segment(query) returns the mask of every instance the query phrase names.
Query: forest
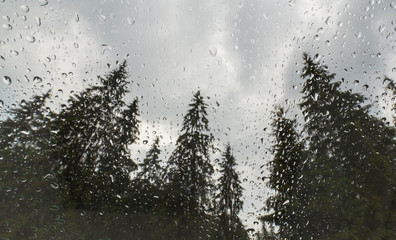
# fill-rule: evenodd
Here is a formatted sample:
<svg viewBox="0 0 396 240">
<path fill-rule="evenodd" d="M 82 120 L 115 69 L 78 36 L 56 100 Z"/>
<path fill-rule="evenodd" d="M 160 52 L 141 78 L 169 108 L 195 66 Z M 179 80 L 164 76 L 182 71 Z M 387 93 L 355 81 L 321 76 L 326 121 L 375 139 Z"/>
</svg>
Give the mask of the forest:
<svg viewBox="0 0 396 240">
<path fill-rule="evenodd" d="M 29 100 L 24 100 L 6 113 L 7 118 L 0 121 L 0 239 L 206 239 L 235 240 L 252 238 L 239 215 L 243 208 L 243 189 L 237 169 L 238 163 L 230 143 L 216 143 L 224 149 L 216 149 L 210 125 L 204 94 L 199 91 L 194 93 L 183 118 L 177 141 L 169 158 L 162 159 L 159 135 L 154 141 L 141 163 L 136 163 L 134 154 L 129 148 L 139 140 L 139 98 L 127 103 L 124 98 L 129 91 L 127 64 L 125 60 L 115 69 L 98 79 L 98 83 L 74 94 L 56 111 L 47 105 L 52 92 L 34 96 Z M 290 117 L 286 108 L 275 106 L 272 113 L 272 158 L 268 163 L 269 175 L 261 176 L 273 194 L 261 205 L 265 212 L 260 218 L 263 228 L 253 239 L 396 239 L 396 124 L 372 114 L 373 106 L 365 96 L 343 88 L 341 81 L 337 81 L 335 74 L 330 73 L 327 66 L 304 53 L 304 64 L 301 77 L 304 81 L 301 102 L 295 107 L 300 109 L 303 121 Z M 396 86 L 392 79 L 384 77 L 383 95 L 396 96 Z M 213 154 L 219 150 L 222 156 L 219 162 L 214 161 Z M 214 176 L 215 165 L 220 170 L 218 179 Z"/>
</svg>

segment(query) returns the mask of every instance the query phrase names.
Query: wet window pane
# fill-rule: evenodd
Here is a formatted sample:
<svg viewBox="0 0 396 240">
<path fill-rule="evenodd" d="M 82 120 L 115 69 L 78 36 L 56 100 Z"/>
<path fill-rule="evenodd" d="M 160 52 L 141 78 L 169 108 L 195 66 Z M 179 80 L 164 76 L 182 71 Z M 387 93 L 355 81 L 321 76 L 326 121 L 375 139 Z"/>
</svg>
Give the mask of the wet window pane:
<svg viewBox="0 0 396 240">
<path fill-rule="evenodd" d="M 396 2 L 380 0 L 330 2 L 307 0 L 261 1 L 255 0 L 221 1 L 119 1 L 0 0 L 0 233 L 4 239 L 396 239 L 396 130 L 395 125 L 396 63 Z"/>
</svg>

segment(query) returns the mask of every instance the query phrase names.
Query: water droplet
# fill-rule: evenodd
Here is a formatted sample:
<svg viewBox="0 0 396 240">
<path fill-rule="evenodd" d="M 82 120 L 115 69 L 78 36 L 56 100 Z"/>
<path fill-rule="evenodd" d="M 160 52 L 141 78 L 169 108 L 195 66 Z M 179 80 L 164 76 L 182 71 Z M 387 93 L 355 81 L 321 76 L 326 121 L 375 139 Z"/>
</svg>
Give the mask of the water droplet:
<svg viewBox="0 0 396 240">
<path fill-rule="evenodd" d="M 36 75 L 33 79 L 33 82 L 37 84 L 42 82 L 43 81 L 42 78 L 41 78 L 37 76 Z"/>
<path fill-rule="evenodd" d="M 381 34 L 385 29 L 386 27 L 383 25 L 381 25 L 378 30 Z"/>
<path fill-rule="evenodd" d="M 148 142 L 148 140 L 143 140 L 143 144 L 145 144 L 145 146 Z"/>
<path fill-rule="evenodd" d="M 102 54 L 105 54 L 107 50 L 108 51 L 111 51 L 112 49 L 112 47 L 106 44 L 102 44 L 102 48 L 103 46 L 102 50 Z"/>
<path fill-rule="evenodd" d="M 52 207 L 51 205 L 49 209 L 52 211 L 59 211 L 59 206 L 55 205 L 52 205 Z"/>
<path fill-rule="evenodd" d="M 396 10 L 396 2 L 392 2 L 390 5 L 392 8 Z"/>
<path fill-rule="evenodd" d="M 76 12 L 75 14 L 74 19 L 75 22 L 79 22 L 79 16 Z"/>
<path fill-rule="evenodd" d="M 12 30 L 12 26 L 9 24 L 3 24 L 2 27 L 7 30 Z"/>
<path fill-rule="evenodd" d="M 35 18 L 37 26 L 41 26 L 41 18 L 39 17 L 37 17 Z"/>
<path fill-rule="evenodd" d="M 314 61 L 318 63 L 318 61 L 319 63 L 322 58 L 322 56 L 318 54 L 317 53 L 314 57 Z"/>
<path fill-rule="evenodd" d="M 51 187 L 55 189 L 58 189 L 59 187 L 59 185 L 55 182 L 54 182 L 50 184 Z"/>
<path fill-rule="evenodd" d="M 44 179 L 52 179 L 55 177 L 51 174 L 46 174 L 44 177 Z"/>
<path fill-rule="evenodd" d="M 99 20 L 103 22 L 105 22 L 107 19 L 108 18 L 104 15 L 102 13 L 99 17 Z"/>
<path fill-rule="evenodd" d="M 359 32 L 354 35 L 358 38 L 361 38 L 362 35 L 361 32 Z"/>
<path fill-rule="evenodd" d="M 34 43 L 36 39 L 35 38 L 34 36 L 26 36 L 26 40 L 30 43 Z"/>
<path fill-rule="evenodd" d="M 74 47 L 77 48 L 79 48 L 79 44 L 78 43 L 74 43 Z"/>
<path fill-rule="evenodd" d="M 0 101 L 0 109 L 2 109 L 4 105 L 4 103 L 1 99 Z"/>
<path fill-rule="evenodd" d="M 135 24 L 135 18 L 127 17 L 127 21 L 129 25 L 131 25 Z"/>
<path fill-rule="evenodd" d="M 10 77 L 9 76 L 5 76 L 2 78 L 4 83 L 8 85 L 11 85 L 12 81 Z"/>
<path fill-rule="evenodd" d="M 38 0 L 40 6 L 44 6 L 48 4 L 48 0 Z"/>
<path fill-rule="evenodd" d="M 8 16 L 3 16 L 2 18 L 6 21 L 10 22 L 8 21 L 10 21 L 10 17 Z"/>
<path fill-rule="evenodd" d="M 66 78 L 67 77 L 67 73 L 62 73 L 62 75 L 61 73 L 62 77 Z"/>
<path fill-rule="evenodd" d="M 29 12 L 29 7 L 25 5 L 22 5 L 20 8 L 22 11 L 26 13 Z"/>
<path fill-rule="evenodd" d="M 325 24 L 328 25 L 329 25 L 329 24 L 331 17 L 330 16 L 326 18 L 328 19 L 325 20 Z"/>
<path fill-rule="evenodd" d="M 355 80 L 354 83 L 356 85 L 360 84 L 359 83 L 359 80 Z"/>
<path fill-rule="evenodd" d="M 209 49 L 209 52 L 211 56 L 216 56 L 217 54 L 217 49 L 215 48 L 211 48 L 213 49 Z"/>
</svg>

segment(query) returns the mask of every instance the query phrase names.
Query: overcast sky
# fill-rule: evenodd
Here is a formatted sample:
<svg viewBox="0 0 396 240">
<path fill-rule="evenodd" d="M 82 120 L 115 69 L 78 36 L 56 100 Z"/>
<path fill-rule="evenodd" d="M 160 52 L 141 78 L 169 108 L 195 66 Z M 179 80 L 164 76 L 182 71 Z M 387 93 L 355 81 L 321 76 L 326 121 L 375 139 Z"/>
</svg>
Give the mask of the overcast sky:
<svg viewBox="0 0 396 240">
<path fill-rule="evenodd" d="M 380 96 L 383 91 L 382 82 L 384 74 L 396 80 L 396 1 L 366 0 L 347 1 L 343 0 L 238 0 L 208 1 L 184 0 L 175 1 L 123 0 L 100 1 L 78 0 L 74 1 L 46 0 L 0 0 L 1 27 L 0 33 L 0 103 L 3 111 L 21 100 L 30 98 L 33 93 L 40 93 L 52 89 L 54 106 L 67 99 L 71 91 L 78 91 L 89 85 L 97 82 L 96 76 L 105 74 L 118 63 L 127 58 L 130 81 L 128 101 L 139 96 L 142 122 L 139 146 L 132 148 L 138 161 L 148 148 L 155 135 L 160 135 L 165 158 L 173 151 L 183 117 L 193 93 L 200 89 L 210 105 L 209 113 L 210 125 L 220 148 L 230 141 L 237 159 L 245 190 L 244 223 L 250 226 L 262 212 L 263 203 L 269 194 L 260 178 L 269 174 L 262 166 L 270 160 L 270 113 L 278 103 L 288 107 L 291 118 L 298 113 L 297 103 L 300 99 L 301 83 L 302 53 L 319 54 L 319 59 L 329 66 L 329 71 L 337 73 L 337 80 L 345 79 L 343 87 L 362 93 L 374 101 L 378 101 L 377 106 L 385 106 L 385 113 L 389 108 Z"/>
</svg>

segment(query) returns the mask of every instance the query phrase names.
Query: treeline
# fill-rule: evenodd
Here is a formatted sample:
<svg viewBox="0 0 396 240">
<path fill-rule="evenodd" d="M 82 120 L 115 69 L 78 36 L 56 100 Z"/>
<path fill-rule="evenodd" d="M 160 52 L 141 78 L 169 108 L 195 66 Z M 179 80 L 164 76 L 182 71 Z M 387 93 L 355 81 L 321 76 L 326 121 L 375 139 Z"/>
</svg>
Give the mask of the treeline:
<svg viewBox="0 0 396 240">
<path fill-rule="evenodd" d="M 270 173 L 268 185 L 276 193 L 265 202 L 267 214 L 261 218 L 264 228 L 257 239 L 396 239 L 396 165 L 395 126 L 370 114 L 372 107 L 361 94 L 354 93 L 350 90 L 342 90 L 340 81 L 335 81 L 335 74 L 328 73 L 327 66 L 323 65 L 304 54 L 304 65 L 301 77 L 305 80 L 302 90 L 303 97 L 299 106 L 302 112 L 304 121 L 301 125 L 294 119 L 288 118 L 284 109 L 280 108 L 274 112 L 272 125 L 274 140 L 272 148 L 275 157 L 269 162 Z M 395 97 L 396 89 L 392 80 L 386 77 L 383 96 Z"/>
<path fill-rule="evenodd" d="M 214 142 L 207 115 L 207 105 L 199 92 L 195 93 L 184 117 L 175 148 L 169 159 L 161 159 L 160 138 L 156 138 L 141 164 L 136 164 L 129 147 L 138 141 L 139 129 L 139 104 L 137 99 L 129 103 L 124 101 L 128 86 L 125 62 L 106 76 L 99 78 L 100 83 L 72 96 L 56 113 L 45 104 L 51 95 L 34 96 L 32 100 L 23 102 L 9 112 L 10 118 L 0 122 L 0 236 L 9 239 L 171 239 L 248 239 L 248 235 L 238 215 L 243 206 L 241 182 L 236 171 L 237 163 L 229 143 L 225 145 L 218 167 L 220 171 L 216 180 L 211 156 L 214 152 Z M 273 158 L 268 164 L 270 176 L 263 176 L 274 193 L 263 204 L 266 214 L 260 218 L 264 229 L 255 237 L 259 239 L 396 239 L 396 125 L 372 115 L 372 107 L 364 96 L 342 88 L 342 83 L 335 80 L 335 75 L 328 72 L 327 67 L 304 54 L 302 99 L 298 106 L 302 113 L 301 120 L 289 118 L 286 110 L 278 106 L 272 114 Z M 384 94 L 395 98 L 396 88 L 392 80 L 385 78 Z"/>
<path fill-rule="evenodd" d="M 0 236 L 4 239 L 225 239 L 248 239 L 247 233 L 238 216 L 243 204 L 241 183 L 236 170 L 236 162 L 230 144 L 226 144 L 218 166 L 220 178 L 215 180 L 211 156 L 214 152 L 214 139 L 211 133 L 204 99 L 199 92 L 195 93 L 185 115 L 175 149 L 168 160 L 161 159 L 160 138 L 156 138 L 141 164 L 134 163 L 129 147 L 137 142 L 139 133 L 139 104 L 137 98 L 130 103 L 124 101 L 128 85 L 125 61 L 104 77 L 99 77 L 100 84 L 89 87 L 70 97 L 57 113 L 45 105 L 51 93 L 33 97 L 31 101 L 22 101 L 19 106 L 9 111 L 9 117 L 0 123 Z"/>
</svg>

